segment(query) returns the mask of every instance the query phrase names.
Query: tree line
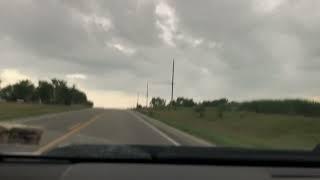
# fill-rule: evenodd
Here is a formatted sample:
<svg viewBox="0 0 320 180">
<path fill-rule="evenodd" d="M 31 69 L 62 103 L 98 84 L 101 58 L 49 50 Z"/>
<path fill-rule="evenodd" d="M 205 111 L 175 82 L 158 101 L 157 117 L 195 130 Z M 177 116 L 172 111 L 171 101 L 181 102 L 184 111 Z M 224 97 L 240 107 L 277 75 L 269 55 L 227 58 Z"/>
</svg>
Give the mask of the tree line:
<svg viewBox="0 0 320 180">
<path fill-rule="evenodd" d="M 174 107 L 193 107 L 197 106 L 210 107 L 216 107 L 229 104 L 228 99 L 224 98 L 210 101 L 195 102 L 192 98 L 179 97 L 176 99 L 172 101 L 170 101 L 167 105 L 165 99 L 158 97 L 153 97 L 150 102 L 150 107 L 153 108 L 157 108 Z M 232 104 L 234 103 L 233 101 Z"/>
<path fill-rule="evenodd" d="M 29 103 L 54 104 L 65 105 L 72 105 L 76 104 L 85 105 L 92 107 L 94 103 L 87 99 L 87 95 L 81 90 L 77 89 L 75 85 L 69 87 L 66 81 L 53 78 L 51 81 L 40 80 L 37 86 L 33 84 L 30 80 L 22 80 L 14 84 L 8 85 L 0 89 L 0 98 L 6 101 L 11 102 L 21 101 Z"/>
<path fill-rule="evenodd" d="M 172 101 L 167 104 L 164 98 L 156 97 L 151 99 L 150 104 L 150 108 L 155 109 L 163 109 L 170 108 L 175 109 L 181 107 L 192 107 L 197 112 L 201 115 L 205 112 L 205 109 L 211 107 L 216 108 L 222 117 L 224 111 L 245 111 L 258 113 L 271 114 L 301 115 L 304 116 L 316 117 L 320 117 L 320 104 L 319 102 L 301 99 L 294 99 L 272 100 L 257 100 L 240 102 L 232 101 L 230 102 L 227 98 L 223 98 L 214 100 L 207 100 L 200 102 L 196 102 L 191 98 L 178 97 L 178 98 Z"/>
<path fill-rule="evenodd" d="M 254 101 L 244 102 L 240 104 L 239 109 L 241 110 L 248 111 L 252 111 L 257 113 L 276 114 L 286 114 L 293 115 L 314 116 L 320 116 L 320 103 L 313 101 L 304 100 L 296 99 L 288 99 L 286 100 L 264 100 Z"/>
</svg>

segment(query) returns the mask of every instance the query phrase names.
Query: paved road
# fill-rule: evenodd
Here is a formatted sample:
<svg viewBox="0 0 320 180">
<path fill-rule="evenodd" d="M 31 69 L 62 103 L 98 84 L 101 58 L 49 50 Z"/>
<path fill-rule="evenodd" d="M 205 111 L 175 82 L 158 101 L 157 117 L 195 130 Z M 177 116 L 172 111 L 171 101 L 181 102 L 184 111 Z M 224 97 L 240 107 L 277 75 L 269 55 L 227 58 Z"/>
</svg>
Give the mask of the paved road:
<svg viewBox="0 0 320 180">
<path fill-rule="evenodd" d="M 20 145 L 0 146 L 0 151 L 13 152 L 11 151 L 30 152 L 36 154 L 41 154 L 53 148 L 70 144 L 128 144 L 151 145 L 166 145 L 177 146 L 181 145 L 196 146 L 206 146 L 211 145 L 204 141 L 184 133 L 166 125 L 156 120 L 147 117 L 139 113 L 127 110 L 103 109 L 85 109 L 87 110 L 76 111 L 43 116 L 39 117 L 19 120 L 15 122 L 29 125 L 38 126 L 44 129 L 44 133 L 40 145 L 36 146 L 22 146 Z"/>
</svg>

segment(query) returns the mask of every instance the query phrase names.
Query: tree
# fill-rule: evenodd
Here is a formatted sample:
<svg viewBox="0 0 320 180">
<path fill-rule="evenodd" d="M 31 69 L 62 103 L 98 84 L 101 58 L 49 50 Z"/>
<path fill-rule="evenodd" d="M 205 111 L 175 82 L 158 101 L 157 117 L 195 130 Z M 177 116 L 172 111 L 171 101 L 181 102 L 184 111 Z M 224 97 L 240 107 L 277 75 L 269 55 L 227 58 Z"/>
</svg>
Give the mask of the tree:
<svg viewBox="0 0 320 180">
<path fill-rule="evenodd" d="M 2 97 L 1 85 L 2 81 L 0 78 L 0 101 Z"/>
<path fill-rule="evenodd" d="M 170 107 L 176 107 L 177 104 L 175 100 L 172 100 L 172 102 L 171 100 L 167 106 Z"/>
<path fill-rule="evenodd" d="M 142 109 L 142 105 L 138 104 L 137 103 L 136 109 L 141 110 Z"/>
<path fill-rule="evenodd" d="M 46 104 L 53 103 L 53 96 L 54 88 L 52 84 L 46 81 L 39 81 L 38 84 L 37 91 L 39 98 L 41 102 Z"/>
<path fill-rule="evenodd" d="M 218 118 L 223 119 L 224 115 L 224 113 L 226 109 L 224 105 L 220 105 L 217 109 L 217 114 Z"/>
<path fill-rule="evenodd" d="M 151 107 L 154 108 L 164 108 L 166 104 L 166 100 L 163 99 L 159 97 L 154 98 L 156 97 L 153 97 L 150 103 Z"/>
<path fill-rule="evenodd" d="M 33 100 L 35 91 L 35 87 L 31 81 L 27 80 L 22 80 L 12 86 L 13 90 L 12 92 L 13 100 L 22 99 L 26 102 L 31 102 Z"/>
<path fill-rule="evenodd" d="M 185 107 L 192 107 L 196 105 L 196 103 L 192 100 L 194 99 L 190 99 L 182 97 L 178 97 L 176 101 L 176 105 L 178 106 Z"/>
<path fill-rule="evenodd" d="M 33 102 L 40 101 L 46 104 L 62 104 L 67 105 L 76 104 L 80 104 L 92 107 L 94 102 L 88 101 L 87 97 L 85 93 L 77 89 L 74 85 L 70 88 L 65 80 L 52 79 L 51 82 L 39 80 L 37 88 L 31 81 L 27 80 L 20 81 L 15 84 L 6 86 L 0 90 L 0 97 L 8 101 L 15 101 L 18 99 L 22 99 L 26 102 Z"/>
<path fill-rule="evenodd" d="M 243 111 L 252 111 L 257 113 L 276 114 L 298 115 L 309 116 L 320 116 L 320 103 L 313 101 L 298 99 L 285 99 L 281 100 L 258 100 L 246 102 L 244 102 L 239 105 L 239 109 Z"/>
<path fill-rule="evenodd" d="M 53 89 L 53 100 L 55 104 L 61 104 L 70 105 L 71 103 L 72 97 L 71 99 L 71 94 L 67 85 L 67 82 L 63 80 L 53 79 L 52 80 L 52 84 L 54 88 Z"/>
<path fill-rule="evenodd" d="M 177 110 L 177 104 L 175 100 L 173 100 L 169 102 L 167 106 L 168 107 L 173 110 Z"/>
<path fill-rule="evenodd" d="M 71 98 L 71 103 L 74 104 L 85 104 L 87 101 L 87 97 L 85 93 L 79 90 L 75 87 L 75 85 L 73 85 L 73 86 L 70 90 Z"/>
<path fill-rule="evenodd" d="M 195 112 L 198 113 L 200 118 L 204 117 L 205 113 L 205 109 L 206 110 L 204 106 L 200 104 L 201 105 L 197 105 L 194 109 Z"/>
<path fill-rule="evenodd" d="M 94 105 L 95 104 L 91 101 L 88 101 L 84 104 L 87 105 L 89 107 L 93 107 Z"/>
<path fill-rule="evenodd" d="M 219 106 L 228 104 L 228 99 L 224 98 L 220 99 L 219 99 L 211 101 L 203 101 L 202 104 L 203 105 L 207 107 L 217 107 Z"/>
<path fill-rule="evenodd" d="M 7 101 L 12 101 L 14 100 L 13 93 L 13 89 L 12 85 L 9 85 L 1 89 L 1 93 L 0 94 L 1 94 L 1 98 L 5 99 Z"/>
</svg>

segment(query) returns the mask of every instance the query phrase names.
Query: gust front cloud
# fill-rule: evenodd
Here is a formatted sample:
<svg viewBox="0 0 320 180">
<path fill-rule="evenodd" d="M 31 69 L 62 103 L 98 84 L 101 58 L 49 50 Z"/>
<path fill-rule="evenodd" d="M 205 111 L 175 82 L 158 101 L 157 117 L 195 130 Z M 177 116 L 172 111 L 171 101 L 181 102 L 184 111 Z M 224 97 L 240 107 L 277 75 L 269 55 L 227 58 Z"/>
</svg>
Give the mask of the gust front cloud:
<svg viewBox="0 0 320 180">
<path fill-rule="evenodd" d="M 112 107 L 127 107 L 126 102 L 133 106 L 137 93 L 144 93 L 147 80 L 150 85 L 150 96 L 160 96 L 168 99 L 170 95 L 170 78 L 172 58 L 176 63 L 176 72 L 175 95 L 192 97 L 198 100 L 226 97 L 233 100 L 241 100 L 261 98 L 318 97 L 320 86 L 318 82 L 320 73 L 319 44 L 317 37 L 320 27 L 319 19 L 320 2 L 316 0 L 305 1 L 285 0 L 271 0 L 267 1 L 251 0 L 205 0 L 201 1 L 185 0 L 138 0 L 126 1 L 110 0 L 104 1 L 96 0 L 90 1 L 82 0 L 48 1 L 13 0 L 0 2 L 0 64 L 1 78 L 11 83 L 22 78 L 47 79 L 55 77 L 69 81 L 83 87 L 99 106 Z M 121 103 L 115 103 L 116 99 L 121 99 Z M 107 97 L 106 101 L 100 100 Z"/>
</svg>

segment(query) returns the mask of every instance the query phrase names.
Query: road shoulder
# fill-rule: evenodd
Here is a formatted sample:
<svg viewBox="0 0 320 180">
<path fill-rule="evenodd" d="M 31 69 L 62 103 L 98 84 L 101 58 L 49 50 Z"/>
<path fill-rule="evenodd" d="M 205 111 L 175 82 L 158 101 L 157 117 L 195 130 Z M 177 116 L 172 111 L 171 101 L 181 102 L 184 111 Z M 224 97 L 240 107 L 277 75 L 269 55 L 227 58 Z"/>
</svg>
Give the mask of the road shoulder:
<svg viewBox="0 0 320 180">
<path fill-rule="evenodd" d="M 135 114 L 161 131 L 166 134 L 171 138 L 178 142 L 180 145 L 187 146 L 215 146 L 215 145 L 204 140 L 194 136 L 182 131 L 177 129 L 162 122 L 153 118 L 147 116 L 139 112 L 133 111 L 129 111 Z"/>
</svg>

